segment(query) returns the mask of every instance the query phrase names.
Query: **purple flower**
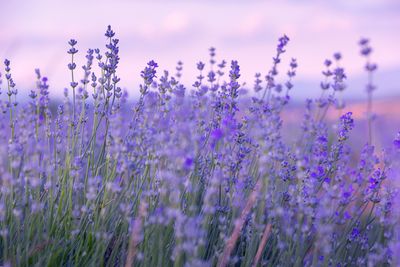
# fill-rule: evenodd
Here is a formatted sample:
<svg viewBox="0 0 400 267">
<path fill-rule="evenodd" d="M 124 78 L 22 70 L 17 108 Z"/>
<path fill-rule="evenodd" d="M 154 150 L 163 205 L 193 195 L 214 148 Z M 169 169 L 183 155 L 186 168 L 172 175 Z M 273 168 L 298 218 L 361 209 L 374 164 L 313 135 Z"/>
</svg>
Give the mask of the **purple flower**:
<svg viewBox="0 0 400 267">
<path fill-rule="evenodd" d="M 370 47 L 363 47 L 361 50 L 361 54 L 364 56 L 368 56 L 372 51 L 372 48 Z"/>
<path fill-rule="evenodd" d="M 359 42 L 359 44 L 361 48 L 361 55 L 366 56 L 364 57 L 368 57 L 372 51 L 372 49 L 369 45 L 369 39 L 364 38 L 360 38 L 362 39 Z"/>
<path fill-rule="evenodd" d="M 370 72 L 372 72 L 376 70 L 377 68 L 377 64 L 371 63 L 367 63 L 365 67 L 366 70 Z"/>
<path fill-rule="evenodd" d="M 260 78 L 261 77 L 261 73 L 256 73 L 255 76 L 256 80 L 255 78 L 254 91 L 257 92 L 258 92 L 262 90 L 263 89 L 261 85 L 262 81 Z"/>
<path fill-rule="evenodd" d="M 73 70 L 76 68 L 76 64 L 74 63 L 69 63 L 68 65 L 68 69 Z"/>
<path fill-rule="evenodd" d="M 342 57 L 341 53 L 337 52 L 336 53 L 335 52 L 333 56 L 336 61 L 339 61 Z"/>
<path fill-rule="evenodd" d="M 278 53 L 284 53 L 285 51 L 284 49 L 285 47 L 288 43 L 290 39 L 285 35 L 279 38 L 279 42 L 277 48 Z M 277 63 L 279 63 L 278 61 Z"/>
<path fill-rule="evenodd" d="M 77 43 L 77 41 L 73 39 L 72 39 L 67 43 L 72 47 L 66 52 L 69 54 L 73 55 L 77 53 L 79 51 L 74 47 Z"/>
<path fill-rule="evenodd" d="M 367 45 L 369 43 L 369 39 L 365 38 L 361 38 L 359 42 L 360 45 L 363 46 Z"/>
<path fill-rule="evenodd" d="M 210 71 L 207 76 L 208 77 L 208 81 L 211 83 L 216 81 L 216 75 L 214 71 Z"/>
<path fill-rule="evenodd" d="M 182 76 L 183 64 L 183 62 L 182 61 L 178 61 L 176 68 L 177 74 L 176 72 L 176 77 L 179 78 Z"/>
<path fill-rule="evenodd" d="M 112 29 L 110 25 L 108 25 L 107 30 L 105 34 L 106 37 L 110 38 L 114 37 L 115 33 Z"/>
<path fill-rule="evenodd" d="M 75 39 L 70 39 L 70 41 L 68 41 L 68 44 L 73 47 L 74 46 L 78 43 L 77 42 Z"/>
<path fill-rule="evenodd" d="M 229 76 L 231 79 L 232 80 L 237 80 L 240 76 L 240 65 L 239 67 L 238 62 L 233 60 L 231 63 L 231 68 Z"/>
<path fill-rule="evenodd" d="M 326 90 L 330 88 L 330 84 L 327 82 L 321 82 L 320 85 L 321 89 Z"/>
<path fill-rule="evenodd" d="M 352 112 L 347 112 L 347 113 L 341 116 L 340 119 L 340 123 L 338 135 L 338 139 L 339 141 L 343 141 L 347 139 L 350 131 L 354 126 L 354 121 L 352 117 Z"/>
<path fill-rule="evenodd" d="M 358 227 L 354 227 L 351 232 L 349 236 L 349 241 L 352 241 L 350 242 L 357 240 L 359 238 L 360 234 L 359 228 Z"/>
<path fill-rule="evenodd" d="M 334 82 L 332 86 L 332 88 L 336 91 L 343 91 L 346 87 L 345 83 L 343 82 L 345 81 L 347 77 L 345 73 L 343 68 L 337 67 L 339 68 L 335 68 L 334 73 L 333 71 L 334 76 L 333 78 Z"/>
<path fill-rule="evenodd" d="M 200 62 L 197 63 L 197 69 L 201 71 L 204 69 L 205 64 L 204 63 L 200 61 Z"/>
<path fill-rule="evenodd" d="M 332 64 L 332 61 L 328 59 L 327 58 L 324 62 L 324 64 L 327 68 L 328 67 Z"/>
<path fill-rule="evenodd" d="M 143 78 L 146 85 L 151 85 L 153 82 L 153 80 L 156 76 L 156 69 L 158 66 L 158 64 L 152 60 L 147 63 L 147 67 L 141 72 L 141 77 Z"/>
</svg>

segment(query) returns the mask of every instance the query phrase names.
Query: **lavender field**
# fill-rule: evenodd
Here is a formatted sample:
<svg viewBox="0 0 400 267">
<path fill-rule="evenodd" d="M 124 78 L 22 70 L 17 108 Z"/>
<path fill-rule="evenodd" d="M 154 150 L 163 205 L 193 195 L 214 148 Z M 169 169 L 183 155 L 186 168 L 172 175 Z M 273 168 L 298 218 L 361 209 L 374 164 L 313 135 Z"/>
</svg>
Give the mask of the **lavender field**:
<svg viewBox="0 0 400 267">
<path fill-rule="evenodd" d="M 209 48 L 209 56 L 196 64 L 197 78 L 189 84 L 182 81 L 186 68 L 193 68 L 179 61 L 175 69 L 163 70 L 157 62 L 157 54 L 136 74 L 142 78 L 138 97 L 130 97 L 121 85 L 119 71 L 120 55 L 118 34 L 108 25 L 104 37 L 104 47 L 89 50 L 73 38 L 64 44 L 70 61 L 64 70 L 71 79 L 61 101 L 50 96 L 51 77 L 36 70 L 36 85 L 27 98 L 21 94 L 13 73 L 18 67 L 6 59 L 1 71 L 0 170 L 0 265 L 5 266 L 394 266 L 400 265 L 400 237 L 398 200 L 400 141 L 399 120 L 388 121 L 386 132 L 374 111 L 374 96 L 377 86 L 374 79 L 377 68 L 372 48 L 373 42 L 363 38 L 358 42 L 359 55 L 364 61 L 366 100 L 360 104 L 366 117 L 356 117 L 338 96 L 347 89 L 347 75 L 340 52 L 329 56 L 321 65 L 320 96 L 308 99 L 293 109 L 291 93 L 296 89 L 296 75 L 302 64 L 293 58 L 283 64 L 291 43 L 290 36 L 283 35 L 277 41 L 276 49 L 267 52 L 265 70 L 255 75 L 253 84 L 244 84 L 240 62 L 222 59 L 215 48 Z M 81 58 L 87 62 L 82 66 L 76 64 Z"/>
</svg>

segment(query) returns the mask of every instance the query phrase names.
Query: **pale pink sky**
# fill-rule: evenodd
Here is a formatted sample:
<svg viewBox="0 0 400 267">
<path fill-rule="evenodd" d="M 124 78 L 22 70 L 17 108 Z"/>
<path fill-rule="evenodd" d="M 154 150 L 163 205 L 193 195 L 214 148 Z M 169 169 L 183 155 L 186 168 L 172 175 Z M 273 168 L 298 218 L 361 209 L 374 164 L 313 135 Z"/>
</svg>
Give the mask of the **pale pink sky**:
<svg viewBox="0 0 400 267">
<path fill-rule="evenodd" d="M 60 95 L 69 82 L 70 76 L 66 66 L 69 61 L 67 41 L 71 38 L 77 39 L 80 59 L 79 66 L 83 64 L 84 52 L 89 48 L 104 48 L 104 32 L 108 24 L 112 25 L 120 41 L 121 62 L 120 67 L 121 84 L 129 90 L 131 95 L 137 94 L 141 70 L 151 58 L 159 63 L 161 70 L 166 69 L 174 71 L 177 60 L 184 61 L 184 83 L 191 85 L 196 77 L 195 64 L 198 60 L 208 61 L 208 49 L 211 45 L 217 48 L 217 59 L 238 60 L 241 66 L 242 80 L 252 85 L 254 72 L 261 72 L 264 76 L 269 69 L 277 40 L 285 32 L 291 39 L 282 71 L 286 72 L 288 60 L 292 57 L 298 58 L 299 67 L 297 80 L 299 85 L 293 95 L 301 97 L 315 96 L 319 91 L 318 85 L 321 77 L 322 61 L 338 50 L 344 55 L 343 63 L 349 76 L 349 88 L 345 95 L 363 97 L 363 60 L 359 55 L 358 40 L 362 37 L 369 37 L 374 48 L 372 57 L 379 65 L 377 76 L 379 87 L 378 95 L 400 95 L 400 36 L 395 29 L 400 29 L 400 1 L 393 0 L 321 1 L 294 0 L 270 1 L 207 0 L 203 1 L 98 1 L 41 1 L 10 1 L 0 0 L 0 59 L 9 58 L 12 63 L 13 75 L 19 89 L 25 93 L 34 85 L 34 69 L 39 67 L 50 79 L 52 95 Z"/>
</svg>

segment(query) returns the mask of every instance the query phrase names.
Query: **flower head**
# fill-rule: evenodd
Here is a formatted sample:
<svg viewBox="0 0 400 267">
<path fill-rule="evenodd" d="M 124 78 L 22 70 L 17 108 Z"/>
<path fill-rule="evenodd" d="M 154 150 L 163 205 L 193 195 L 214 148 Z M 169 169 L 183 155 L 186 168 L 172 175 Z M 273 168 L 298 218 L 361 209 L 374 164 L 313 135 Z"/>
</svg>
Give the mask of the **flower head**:
<svg viewBox="0 0 400 267">
<path fill-rule="evenodd" d="M 145 68 L 141 73 L 141 77 L 143 78 L 146 85 L 149 85 L 153 83 L 153 80 L 156 76 L 156 69 L 158 66 L 158 64 L 153 60 L 152 60 L 148 62 L 146 67 Z"/>
<path fill-rule="evenodd" d="M 110 25 L 108 25 L 105 35 L 106 37 L 110 38 L 114 37 L 115 33 L 112 29 Z"/>
</svg>

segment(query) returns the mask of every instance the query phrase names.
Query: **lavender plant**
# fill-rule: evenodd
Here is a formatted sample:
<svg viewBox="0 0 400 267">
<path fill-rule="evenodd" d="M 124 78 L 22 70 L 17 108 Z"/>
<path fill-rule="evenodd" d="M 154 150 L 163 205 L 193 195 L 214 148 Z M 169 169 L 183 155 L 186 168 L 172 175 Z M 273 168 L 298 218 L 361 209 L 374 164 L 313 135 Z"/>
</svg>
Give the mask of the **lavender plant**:
<svg viewBox="0 0 400 267">
<path fill-rule="evenodd" d="M 286 78 L 279 76 L 282 59 L 290 39 L 286 36 L 280 37 L 271 68 L 263 80 L 260 72 L 256 76 L 253 94 L 243 96 L 244 88 L 240 80 L 240 65 L 232 60 L 228 71 L 224 60 L 218 63 L 215 48 L 210 49 L 209 64 L 197 63 L 199 74 L 191 89 L 180 82 L 184 63 L 178 62 L 175 76 L 166 71 L 160 73 L 156 61 L 149 61 L 140 74 L 143 80 L 137 101 L 130 103 L 126 92 L 120 88 L 118 74 L 119 42 L 110 26 L 106 30 L 106 49 L 88 49 L 80 80 L 75 60 L 79 45 L 75 39 L 69 41 L 71 83 L 69 89 L 65 89 L 63 102 L 57 106 L 49 97 L 48 79 L 37 70 L 36 88 L 30 92 L 30 101 L 17 106 L 17 87 L 13 80 L 10 60 L 4 61 L 6 96 L 0 103 L 1 108 L 0 213 L 0 264 L 7 266 L 395 266 L 399 241 L 395 206 L 396 190 L 393 184 L 400 140 L 395 138 L 394 147 L 377 153 L 371 138 L 372 116 L 368 117 L 369 133 L 362 151 L 353 151 L 349 139 L 355 123 L 351 112 L 345 112 L 337 119 L 336 128 L 325 118 L 329 109 L 338 107 L 335 92 L 345 90 L 346 73 L 338 63 L 332 71 L 332 60 L 326 60 L 321 98 L 307 100 L 303 121 L 299 125 L 300 135 L 291 142 L 284 140 L 282 113 L 289 102 L 298 65 L 296 59 L 291 60 Z M 372 72 L 377 68 L 369 62 L 370 46 L 364 38 L 360 43 L 363 55 L 367 56 L 368 86 L 368 115 L 372 113 Z M 337 53 L 333 58 L 337 63 L 342 56 Z"/>
</svg>

